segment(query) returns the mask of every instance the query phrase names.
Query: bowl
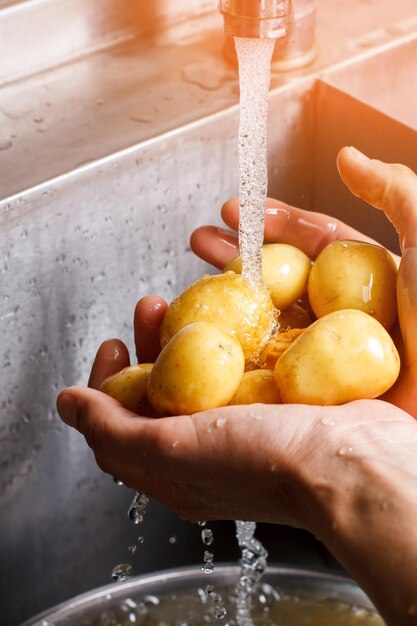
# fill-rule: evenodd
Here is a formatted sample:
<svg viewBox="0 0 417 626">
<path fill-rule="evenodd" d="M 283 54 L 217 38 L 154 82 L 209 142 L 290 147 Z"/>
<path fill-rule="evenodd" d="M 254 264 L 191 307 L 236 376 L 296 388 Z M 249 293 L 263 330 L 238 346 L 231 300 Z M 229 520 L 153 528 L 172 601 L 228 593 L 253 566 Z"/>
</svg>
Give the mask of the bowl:
<svg viewBox="0 0 417 626">
<path fill-rule="evenodd" d="M 234 591 L 239 578 L 239 567 L 231 565 L 217 566 L 213 574 L 204 574 L 198 566 L 164 571 L 131 579 L 124 583 L 105 586 L 79 596 L 39 615 L 21 626 L 129 626 L 133 624 L 193 626 L 208 624 L 241 624 L 236 618 Z M 270 566 L 251 600 L 251 618 L 255 626 L 277 625 L 282 626 L 383 626 L 383 622 L 362 590 L 349 578 L 332 573 L 312 570 Z M 220 606 L 228 612 L 223 619 L 215 619 L 215 609 Z"/>
</svg>

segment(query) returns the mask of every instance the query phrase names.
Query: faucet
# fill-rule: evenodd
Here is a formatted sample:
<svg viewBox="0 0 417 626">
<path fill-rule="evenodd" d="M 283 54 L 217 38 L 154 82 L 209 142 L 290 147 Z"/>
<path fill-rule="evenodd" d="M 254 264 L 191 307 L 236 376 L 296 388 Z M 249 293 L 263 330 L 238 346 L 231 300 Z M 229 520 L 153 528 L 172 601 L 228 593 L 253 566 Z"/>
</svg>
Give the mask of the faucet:
<svg viewBox="0 0 417 626">
<path fill-rule="evenodd" d="M 223 14 L 225 30 L 226 34 L 234 37 L 251 38 L 268 38 L 275 39 L 283 37 L 287 34 L 289 16 L 291 12 L 291 0 L 219 0 L 219 10 Z"/>
</svg>

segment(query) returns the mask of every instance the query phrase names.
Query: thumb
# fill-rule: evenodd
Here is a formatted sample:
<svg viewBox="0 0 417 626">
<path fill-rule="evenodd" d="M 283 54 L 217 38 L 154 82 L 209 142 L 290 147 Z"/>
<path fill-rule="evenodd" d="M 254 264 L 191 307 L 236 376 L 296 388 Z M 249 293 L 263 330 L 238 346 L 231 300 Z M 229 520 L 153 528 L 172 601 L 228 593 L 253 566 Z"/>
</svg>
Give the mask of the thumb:
<svg viewBox="0 0 417 626">
<path fill-rule="evenodd" d="M 400 242 L 402 251 L 411 246 L 417 246 L 417 176 L 412 170 L 402 164 L 388 164 L 378 160 L 371 159 L 352 147 L 345 147 L 338 154 L 338 166 L 341 177 L 352 193 L 378 209 L 382 209 L 393 224 L 399 234 Z"/>
</svg>

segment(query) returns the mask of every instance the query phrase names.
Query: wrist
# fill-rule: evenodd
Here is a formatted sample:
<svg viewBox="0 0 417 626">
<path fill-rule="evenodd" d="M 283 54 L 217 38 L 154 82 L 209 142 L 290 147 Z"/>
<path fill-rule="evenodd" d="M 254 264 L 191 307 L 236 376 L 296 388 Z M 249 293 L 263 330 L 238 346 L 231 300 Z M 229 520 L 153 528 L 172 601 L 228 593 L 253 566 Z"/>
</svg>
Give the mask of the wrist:
<svg viewBox="0 0 417 626">
<path fill-rule="evenodd" d="M 402 625 L 415 624 L 417 613 L 417 583 L 415 572 L 417 557 L 417 479 L 415 475 L 415 462 L 411 466 L 401 454 L 403 447 L 398 453 L 393 450 L 391 455 L 381 454 L 383 443 L 366 440 L 363 445 L 342 445 L 336 450 L 333 444 L 326 452 L 332 456 L 325 471 L 307 472 L 304 477 L 306 490 L 309 494 L 310 506 L 309 522 L 311 531 L 321 540 L 368 594 L 388 624 Z"/>
</svg>

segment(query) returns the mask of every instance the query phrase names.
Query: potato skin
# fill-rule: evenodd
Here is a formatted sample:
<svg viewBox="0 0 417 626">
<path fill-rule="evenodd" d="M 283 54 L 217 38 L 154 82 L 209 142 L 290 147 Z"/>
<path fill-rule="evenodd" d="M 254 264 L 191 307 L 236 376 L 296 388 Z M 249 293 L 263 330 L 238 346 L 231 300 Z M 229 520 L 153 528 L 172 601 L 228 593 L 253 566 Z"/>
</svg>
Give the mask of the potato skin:
<svg viewBox="0 0 417 626">
<path fill-rule="evenodd" d="M 304 254 L 301 250 L 291 245 L 290 244 L 267 244 L 263 246 L 262 256 L 263 270 L 263 279 L 269 290 L 274 304 L 279 310 L 286 309 L 298 300 L 307 290 L 308 279 L 311 267 L 311 262 L 308 256 Z M 230 270 L 240 274 L 242 270 L 242 265 L 240 257 L 236 257 L 225 269 Z"/>
<path fill-rule="evenodd" d="M 277 386 L 275 382 L 274 375 L 271 370 L 260 369 L 246 372 L 245 372 L 238 388 L 229 405 L 247 405 L 259 403 L 268 404 L 280 404 L 281 400 Z"/>
<path fill-rule="evenodd" d="M 378 245 L 364 242 L 344 240 L 333 242 L 324 248 L 315 261 L 310 274 L 308 286 L 309 301 L 316 316 L 321 317 L 336 310 L 351 309 L 358 309 L 373 316 L 387 329 L 391 328 L 397 316 L 396 282 L 397 274 L 396 265 L 390 253 L 384 248 Z"/>
<path fill-rule="evenodd" d="M 274 370 L 275 378 L 283 402 L 317 405 L 338 405 L 358 399 L 369 399 L 378 397 L 386 391 L 396 382 L 400 369 L 400 359 L 392 339 L 380 323 L 362 311 L 350 309 L 331 313 L 319 319 L 306 329 L 303 333 L 284 353 L 277 362 Z"/>
<path fill-rule="evenodd" d="M 233 272 L 229 272 L 219 275 L 205 275 L 186 290 L 170 304 L 161 327 L 161 344 L 163 348 L 177 332 L 189 324 L 198 321 L 205 321 L 229 332 L 237 338 L 243 349 L 246 361 L 255 360 L 267 338 L 271 333 L 277 322 L 277 312 L 267 289 L 252 285 L 246 278 Z"/>
<path fill-rule="evenodd" d="M 305 329 L 294 328 L 284 332 L 280 332 L 273 337 L 265 346 L 260 355 L 259 364 L 263 369 L 274 370 L 276 362 L 295 340 L 303 333 Z"/>
<path fill-rule="evenodd" d="M 209 323 L 203 321 L 192 323 L 179 330 L 163 349 L 156 361 L 149 378 L 148 387 L 148 396 L 155 410 L 163 416 L 190 414 L 227 405 L 237 390 L 243 375 L 245 362 L 243 350 L 238 340 L 228 332 Z"/>
<path fill-rule="evenodd" d="M 153 416 L 154 412 L 148 400 L 147 387 L 149 376 L 154 364 L 139 364 L 141 365 L 132 366 L 125 368 L 114 375 L 107 378 L 101 385 L 99 390 L 120 402 L 124 408 L 142 415 Z"/>
</svg>

